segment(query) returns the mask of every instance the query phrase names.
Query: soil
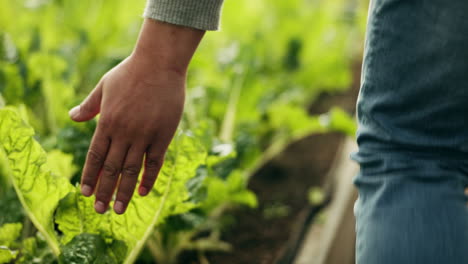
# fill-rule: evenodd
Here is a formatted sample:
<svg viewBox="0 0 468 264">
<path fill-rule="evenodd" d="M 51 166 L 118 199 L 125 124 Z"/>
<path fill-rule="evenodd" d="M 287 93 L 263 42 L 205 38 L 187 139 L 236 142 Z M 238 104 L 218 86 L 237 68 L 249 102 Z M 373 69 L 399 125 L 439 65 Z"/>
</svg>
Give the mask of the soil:
<svg viewBox="0 0 468 264">
<path fill-rule="evenodd" d="M 291 144 L 283 153 L 269 162 L 252 177 L 249 183 L 249 188 L 256 193 L 260 205 L 255 209 L 242 209 L 232 212 L 237 223 L 224 233 L 222 238 L 234 247 L 231 253 L 207 253 L 208 263 L 237 264 L 251 264 L 290 263 L 296 252 L 297 245 L 301 242 L 307 224 L 320 208 L 312 208 L 307 201 L 308 190 L 313 186 L 322 186 L 344 136 L 338 133 L 311 135 Z M 327 112 L 333 106 L 339 106 L 348 112 L 354 114 L 359 85 L 360 73 L 360 63 L 353 65 L 354 73 L 354 81 L 351 88 L 338 94 L 321 94 L 314 104 L 309 107 L 310 114 L 319 114 Z M 193 264 L 199 263 L 194 252 L 186 252 L 181 258 L 180 263 Z"/>
</svg>

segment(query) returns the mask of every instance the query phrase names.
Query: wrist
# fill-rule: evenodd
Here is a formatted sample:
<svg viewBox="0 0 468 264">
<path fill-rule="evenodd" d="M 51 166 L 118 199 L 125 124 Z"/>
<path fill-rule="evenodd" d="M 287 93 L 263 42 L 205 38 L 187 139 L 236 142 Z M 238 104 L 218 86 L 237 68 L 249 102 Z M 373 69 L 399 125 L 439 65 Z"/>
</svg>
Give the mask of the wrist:
<svg viewBox="0 0 468 264">
<path fill-rule="evenodd" d="M 138 41 L 132 55 L 132 57 L 139 61 L 145 61 L 148 67 L 158 71 L 165 70 L 174 72 L 185 75 L 190 61 L 196 49 L 204 34 L 204 31 L 186 27 L 171 24 L 151 19 L 145 19 Z"/>
</svg>

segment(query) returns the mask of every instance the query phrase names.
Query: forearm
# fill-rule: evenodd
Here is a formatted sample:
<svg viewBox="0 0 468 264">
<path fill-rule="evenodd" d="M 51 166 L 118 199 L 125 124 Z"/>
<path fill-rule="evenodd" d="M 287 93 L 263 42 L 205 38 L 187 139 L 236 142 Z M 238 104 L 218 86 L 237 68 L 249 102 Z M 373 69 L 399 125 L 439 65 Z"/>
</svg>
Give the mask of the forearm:
<svg viewBox="0 0 468 264">
<path fill-rule="evenodd" d="M 147 62 L 147 66 L 155 70 L 169 70 L 184 74 L 195 51 L 205 32 L 201 30 L 167 23 L 151 19 L 145 19 L 141 32 L 134 51 L 132 55 L 135 59 L 140 59 Z"/>
</svg>

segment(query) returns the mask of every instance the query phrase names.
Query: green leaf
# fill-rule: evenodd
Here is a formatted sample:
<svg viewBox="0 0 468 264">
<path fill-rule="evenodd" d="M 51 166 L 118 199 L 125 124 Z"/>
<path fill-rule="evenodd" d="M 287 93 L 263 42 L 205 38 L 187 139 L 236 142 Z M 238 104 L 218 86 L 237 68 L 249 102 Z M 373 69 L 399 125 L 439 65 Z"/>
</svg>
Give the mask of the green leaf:
<svg viewBox="0 0 468 264">
<path fill-rule="evenodd" d="M 5 101 L 1 93 L 0 94 L 0 108 L 3 108 L 5 105 Z"/>
<path fill-rule="evenodd" d="M 18 263 L 25 264 L 35 264 L 39 263 L 44 264 L 56 264 L 57 260 L 56 258 L 50 249 L 47 243 L 44 239 L 43 235 L 41 233 L 37 233 L 35 237 L 30 237 L 23 240 L 19 259 L 17 261 Z"/>
<path fill-rule="evenodd" d="M 18 253 L 17 251 L 12 251 L 7 248 L 0 246 L 0 264 L 9 263 L 16 258 L 16 257 Z"/>
<path fill-rule="evenodd" d="M 24 216 L 25 218 L 25 213 L 19 200 L 13 188 L 8 188 L 4 194 L 3 192 L 0 201 L 0 226 L 6 223 L 10 223 L 23 221 Z"/>
<path fill-rule="evenodd" d="M 69 154 L 64 153 L 59 150 L 52 150 L 47 153 L 47 162 L 51 170 L 55 175 L 69 179 L 72 177 L 77 170 L 76 166 L 73 163 L 73 156 Z"/>
<path fill-rule="evenodd" d="M 22 224 L 20 223 L 9 223 L 11 224 L 6 224 L 0 227 L 0 246 L 4 246 L 9 247 L 20 237 L 20 235 L 22 228 Z"/>
<path fill-rule="evenodd" d="M 245 176 L 239 171 L 233 171 L 226 180 L 221 179 L 216 177 L 206 177 L 206 184 L 208 192 L 206 200 L 203 202 L 202 206 L 205 211 L 209 212 L 214 209 L 221 205 L 228 203 L 240 204 L 241 205 L 246 205 L 250 207 L 256 207 L 258 203 L 255 194 L 251 191 L 247 189 L 247 180 Z"/>
<path fill-rule="evenodd" d="M 194 203 L 198 203 L 202 201 L 206 198 L 206 192 L 207 194 L 206 186 L 204 186 L 204 181 L 207 176 L 207 171 L 206 166 L 202 166 L 197 169 L 195 177 L 194 177 L 187 181 L 186 186 L 190 196 L 189 201 L 193 202 Z"/>
<path fill-rule="evenodd" d="M 112 252 L 112 244 L 108 245 L 103 238 L 98 235 L 84 233 L 77 236 L 66 245 L 62 249 L 62 253 L 59 258 L 60 263 L 69 264 L 116 264 L 120 262 Z"/>
<path fill-rule="evenodd" d="M 24 93 L 24 83 L 18 66 L 14 64 L 8 63 L 0 63 L 0 93 L 1 91 L 7 103 L 12 104 L 16 104 L 20 103 L 23 99 Z"/>
<path fill-rule="evenodd" d="M 355 119 L 346 112 L 343 110 L 337 107 L 333 107 L 330 111 L 330 118 L 331 120 L 330 125 L 330 129 L 342 132 L 351 137 L 354 137 L 356 133 L 357 129 L 357 127 Z"/>
<path fill-rule="evenodd" d="M 276 134 L 275 141 L 288 142 L 293 139 L 299 138 L 309 134 L 313 132 L 320 132 L 324 131 L 323 127 L 318 122 L 317 118 L 311 117 L 307 112 L 305 108 L 300 106 L 288 104 L 279 104 L 272 108 L 269 113 L 270 123 L 273 128 L 277 130 Z"/>
<path fill-rule="evenodd" d="M 70 191 L 72 187 L 66 178 L 52 175 L 46 164 L 46 153 L 42 148 L 33 138 L 34 132 L 32 128 L 23 122 L 16 111 L 11 108 L 0 109 L 0 146 L 4 151 L 8 159 L 12 173 L 11 178 L 18 196 L 29 217 L 36 227 L 44 236 L 55 254 L 59 255 L 59 245 L 55 234 L 53 222 L 53 214 L 60 200 Z"/>
<path fill-rule="evenodd" d="M 15 259 L 18 254 L 18 252 L 10 249 L 12 246 L 19 237 L 22 229 L 22 223 L 12 223 L 10 224 L 6 224 L 0 227 L 0 263 L 8 263 Z"/>
</svg>

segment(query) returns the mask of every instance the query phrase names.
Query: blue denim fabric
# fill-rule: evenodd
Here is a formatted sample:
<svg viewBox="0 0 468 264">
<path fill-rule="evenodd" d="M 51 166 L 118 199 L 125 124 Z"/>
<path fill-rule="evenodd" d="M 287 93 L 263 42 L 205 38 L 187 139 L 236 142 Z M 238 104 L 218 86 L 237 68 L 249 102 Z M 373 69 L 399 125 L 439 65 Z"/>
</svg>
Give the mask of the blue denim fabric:
<svg viewBox="0 0 468 264">
<path fill-rule="evenodd" d="M 358 101 L 358 113 L 359 127 L 357 137 L 360 150 L 351 157 L 360 164 L 361 170 L 354 180 L 360 194 L 354 208 L 357 222 L 356 227 L 357 235 L 356 254 L 357 264 L 468 264 L 468 199 L 463 190 L 468 184 L 468 0 L 374 0 L 370 7 L 363 67 L 362 84 Z"/>
</svg>

